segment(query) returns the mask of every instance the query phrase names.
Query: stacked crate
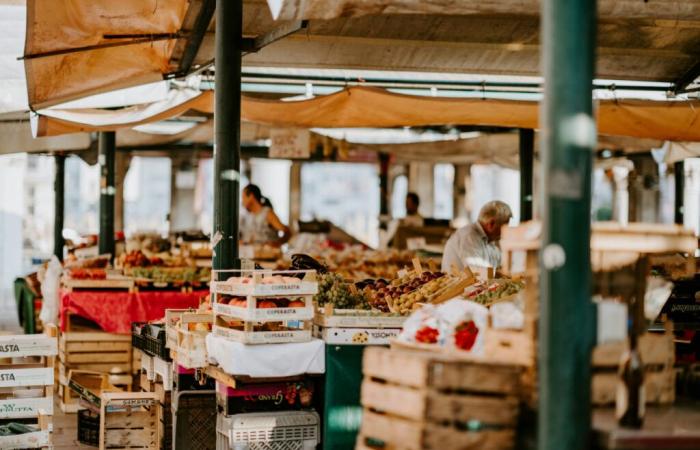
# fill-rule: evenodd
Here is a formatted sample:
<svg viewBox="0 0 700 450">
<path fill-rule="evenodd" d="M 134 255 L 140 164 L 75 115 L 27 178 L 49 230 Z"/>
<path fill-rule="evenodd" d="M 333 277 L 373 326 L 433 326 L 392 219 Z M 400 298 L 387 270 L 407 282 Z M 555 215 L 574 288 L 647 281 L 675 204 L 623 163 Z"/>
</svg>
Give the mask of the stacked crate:
<svg viewBox="0 0 700 450">
<path fill-rule="evenodd" d="M 142 391 L 156 394 L 158 401 L 155 407 L 156 411 L 159 449 L 170 450 L 172 446 L 172 429 L 171 392 L 173 388 L 173 363 L 166 345 L 166 327 L 162 324 L 133 323 L 132 328 L 132 345 L 139 361 L 139 383 Z"/>
<path fill-rule="evenodd" d="M 172 447 L 172 423 L 171 400 L 173 367 L 172 362 L 140 352 L 141 356 L 140 385 L 141 391 L 155 394 L 158 402 L 155 406 L 156 412 L 159 448 L 162 450 L 170 450 Z"/>
<path fill-rule="evenodd" d="M 56 328 L 48 325 L 45 334 L 0 336 L 0 425 L 7 426 L 20 434 L 4 435 L 0 437 L 0 448 L 42 448 L 51 446 L 51 424 L 53 408 L 54 360 L 57 353 Z"/>
<path fill-rule="evenodd" d="M 100 331 L 67 331 L 61 333 L 59 337 L 59 356 L 58 369 L 59 383 L 58 392 L 60 409 L 65 413 L 75 413 L 79 409 L 78 400 L 68 389 L 68 373 L 72 370 L 86 370 L 108 374 L 110 383 L 130 391 L 132 384 L 132 353 L 131 336 L 113 334 Z"/>
<path fill-rule="evenodd" d="M 440 450 L 450 448 L 480 448 L 492 450 L 509 450 L 514 448 L 519 410 L 521 367 L 500 363 L 488 363 L 420 352 L 371 347 L 365 350 L 363 365 L 364 378 L 361 399 L 364 410 L 357 449 L 373 449 Z"/>
<path fill-rule="evenodd" d="M 214 322 L 212 330 L 215 335 L 244 344 L 265 344 L 303 342 L 311 341 L 312 321 L 314 315 L 313 296 L 319 291 L 314 271 L 280 271 L 249 270 L 218 272 L 219 277 L 231 275 L 231 281 L 216 281 L 211 284 L 213 299 Z M 293 307 L 284 306 L 285 303 L 294 304 Z"/>
<path fill-rule="evenodd" d="M 641 360 L 645 367 L 644 380 L 645 400 L 646 404 L 672 404 L 675 400 L 676 376 L 674 365 L 675 357 L 674 334 L 668 331 L 664 333 L 648 333 L 641 336 L 638 343 L 641 356 Z M 602 344 L 595 347 L 592 359 L 593 372 L 591 384 L 592 401 L 595 406 L 615 405 L 617 388 L 620 381 L 619 368 L 623 353 L 628 349 L 627 341 Z"/>
</svg>

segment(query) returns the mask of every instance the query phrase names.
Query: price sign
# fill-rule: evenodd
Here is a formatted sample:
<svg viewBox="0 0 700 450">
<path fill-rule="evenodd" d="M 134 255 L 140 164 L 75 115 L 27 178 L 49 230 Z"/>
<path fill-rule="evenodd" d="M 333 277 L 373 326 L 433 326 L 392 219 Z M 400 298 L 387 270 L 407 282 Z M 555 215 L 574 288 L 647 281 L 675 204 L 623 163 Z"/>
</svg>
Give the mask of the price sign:
<svg viewBox="0 0 700 450">
<path fill-rule="evenodd" d="M 270 133 L 271 143 L 269 154 L 270 158 L 297 159 L 308 159 L 310 156 L 310 134 L 309 130 L 301 129 L 272 129 Z"/>
</svg>

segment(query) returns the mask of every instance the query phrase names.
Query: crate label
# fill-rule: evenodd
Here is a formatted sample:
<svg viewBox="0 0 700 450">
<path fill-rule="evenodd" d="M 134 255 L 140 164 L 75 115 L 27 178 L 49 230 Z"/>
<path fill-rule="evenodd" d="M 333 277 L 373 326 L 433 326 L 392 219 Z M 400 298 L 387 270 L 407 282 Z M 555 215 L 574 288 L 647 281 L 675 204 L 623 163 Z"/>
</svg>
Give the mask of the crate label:
<svg viewBox="0 0 700 450">
<path fill-rule="evenodd" d="M 42 335 L 20 335 L 16 336 L 10 336 L 0 337 L 0 358 L 4 358 L 28 356 L 55 356 L 58 352 L 57 339 Z"/>
<path fill-rule="evenodd" d="M 0 388 L 4 387 L 27 386 L 41 386 L 52 385 L 54 382 L 54 372 L 53 368 L 29 368 L 27 369 L 18 369 L 0 370 Z"/>
<path fill-rule="evenodd" d="M 120 410 L 126 408 L 135 408 L 144 406 L 148 406 L 152 405 L 156 401 L 153 399 L 112 399 L 105 407 L 106 411 L 111 412 Z"/>
<path fill-rule="evenodd" d="M 260 296 L 291 295 L 315 295 L 318 291 L 318 286 L 316 282 L 306 282 L 283 284 L 257 284 L 253 283 L 243 284 L 229 284 L 225 282 L 214 282 L 212 291 L 214 292 L 242 296 L 249 296 L 247 295 Z"/>
<path fill-rule="evenodd" d="M 42 397 L 40 398 L 16 398 L 0 400 L 0 419 L 17 418 L 28 418 L 37 417 L 40 411 L 47 415 L 53 415 L 53 397 Z"/>
<path fill-rule="evenodd" d="M 310 320 L 313 316 L 313 308 L 309 306 L 298 308 L 254 308 L 251 312 L 247 307 L 233 306 L 225 304 L 214 304 L 214 313 L 226 315 L 243 320 L 275 320 L 279 321 L 286 320 Z"/>
<path fill-rule="evenodd" d="M 388 345 L 391 339 L 397 337 L 401 330 L 400 328 L 392 329 L 378 329 L 356 328 L 321 328 L 315 327 L 315 334 L 329 344 L 371 345 Z"/>
<path fill-rule="evenodd" d="M 248 343 L 279 343 L 302 342 L 310 340 L 311 336 L 310 330 L 273 331 L 267 331 L 247 332 L 219 326 L 215 326 L 213 330 L 215 335 L 233 340 L 237 342 Z"/>
</svg>

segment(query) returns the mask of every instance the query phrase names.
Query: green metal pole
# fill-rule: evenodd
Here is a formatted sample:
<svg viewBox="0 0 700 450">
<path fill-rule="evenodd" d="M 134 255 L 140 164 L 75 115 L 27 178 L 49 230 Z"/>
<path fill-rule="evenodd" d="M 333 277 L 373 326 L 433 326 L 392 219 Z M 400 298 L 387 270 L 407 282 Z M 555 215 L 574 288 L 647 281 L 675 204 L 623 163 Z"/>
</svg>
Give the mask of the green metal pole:
<svg viewBox="0 0 700 450">
<path fill-rule="evenodd" d="M 116 143 L 115 132 L 100 132 L 98 138 L 98 160 L 100 168 L 100 172 L 99 231 L 98 247 L 100 254 L 111 254 L 114 259 L 115 255 L 114 217 L 115 203 L 115 161 Z"/>
<path fill-rule="evenodd" d="M 63 261 L 64 249 L 65 242 L 63 236 L 64 216 L 65 159 L 67 158 L 63 155 L 54 155 L 55 165 L 55 180 L 54 178 L 55 208 L 54 235 L 54 255 L 61 261 Z"/>
<path fill-rule="evenodd" d="M 596 142 L 596 129 L 592 111 L 592 81 L 594 73 L 596 23 L 596 0 L 543 0 L 542 12 L 543 69 L 546 82 L 542 116 L 543 244 L 541 257 L 539 351 L 540 388 L 539 405 L 538 448 L 542 450 L 589 450 L 591 427 L 590 391 L 591 375 L 590 360 L 595 338 L 595 310 L 591 301 L 590 230 L 591 171 L 593 152 Z"/>
<path fill-rule="evenodd" d="M 682 225 L 684 224 L 684 213 L 683 209 L 684 203 L 685 178 L 684 163 L 683 160 L 674 163 L 675 198 L 674 201 L 674 223 Z"/>
<path fill-rule="evenodd" d="M 534 130 L 530 129 L 519 129 L 519 153 L 520 175 L 520 222 L 532 220 L 533 216 L 533 171 L 534 149 Z"/>
<path fill-rule="evenodd" d="M 238 253 L 239 197 L 240 167 L 240 127 L 241 105 L 241 56 L 240 45 L 242 38 L 242 1 L 216 0 L 215 63 L 215 136 L 214 159 L 214 226 L 212 238 L 214 244 L 213 269 L 218 270 L 234 269 L 239 266 Z"/>
</svg>

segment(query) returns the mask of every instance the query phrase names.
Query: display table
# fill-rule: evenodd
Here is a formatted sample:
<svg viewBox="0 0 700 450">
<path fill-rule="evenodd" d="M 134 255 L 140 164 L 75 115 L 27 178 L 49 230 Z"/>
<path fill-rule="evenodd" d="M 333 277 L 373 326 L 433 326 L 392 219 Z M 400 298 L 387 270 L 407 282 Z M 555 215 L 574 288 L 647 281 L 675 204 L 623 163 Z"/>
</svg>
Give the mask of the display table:
<svg viewBox="0 0 700 450">
<path fill-rule="evenodd" d="M 105 332 L 120 334 L 131 334 L 131 322 L 147 322 L 164 318 L 166 309 L 178 309 L 197 308 L 201 298 L 209 294 L 208 289 L 190 292 L 170 291 L 148 291 L 138 292 L 116 291 L 62 291 L 60 295 L 61 300 L 60 313 L 61 330 L 66 331 L 68 315 L 74 314 L 97 323 Z"/>
<path fill-rule="evenodd" d="M 594 440 L 595 448 L 603 450 L 671 450 L 700 449 L 700 401 L 691 402 L 687 401 L 664 407 L 647 407 L 644 426 L 641 430 L 623 429 L 618 426 L 614 416 L 614 408 L 595 410 L 593 416 Z"/>
</svg>

